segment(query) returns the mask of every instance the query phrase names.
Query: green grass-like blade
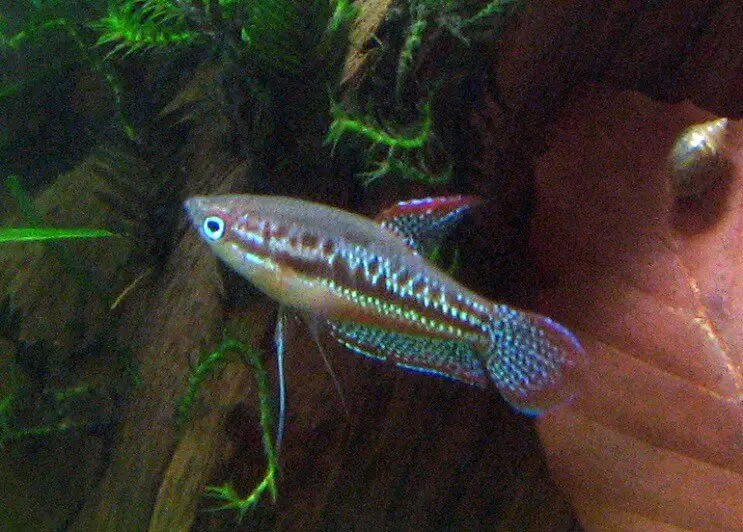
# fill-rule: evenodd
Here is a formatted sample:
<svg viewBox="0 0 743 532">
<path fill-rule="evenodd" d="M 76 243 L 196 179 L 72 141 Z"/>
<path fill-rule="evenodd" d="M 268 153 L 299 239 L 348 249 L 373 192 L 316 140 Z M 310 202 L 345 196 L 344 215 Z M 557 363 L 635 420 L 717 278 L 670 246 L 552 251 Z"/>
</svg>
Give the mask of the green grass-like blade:
<svg viewBox="0 0 743 532">
<path fill-rule="evenodd" d="M 120 236 L 103 229 L 79 228 L 63 229 L 65 228 L 52 228 L 31 227 L 27 228 L 0 228 L 0 243 L 13 243 L 58 240 L 69 239 L 110 237 Z"/>
</svg>

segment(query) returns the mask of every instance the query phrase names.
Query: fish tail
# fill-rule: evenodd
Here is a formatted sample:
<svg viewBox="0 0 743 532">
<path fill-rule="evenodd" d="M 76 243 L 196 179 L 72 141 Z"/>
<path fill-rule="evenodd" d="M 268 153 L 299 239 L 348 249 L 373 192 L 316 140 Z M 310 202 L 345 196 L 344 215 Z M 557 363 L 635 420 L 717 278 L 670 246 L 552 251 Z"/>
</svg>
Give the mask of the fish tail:
<svg viewBox="0 0 743 532">
<path fill-rule="evenodd" d="M 526 311 L 522 311 L 503 305 L 496 305 L 491 323 L 491 344 L 485 355 L 486 372 L 501 394 L 514 408 L 528 415 L 537 416 L 575 396 L 578 390 L 578 377 L 586 362 L 585 352 L 576 337 L 563 326 L 544 316 Z"/>
</svg>

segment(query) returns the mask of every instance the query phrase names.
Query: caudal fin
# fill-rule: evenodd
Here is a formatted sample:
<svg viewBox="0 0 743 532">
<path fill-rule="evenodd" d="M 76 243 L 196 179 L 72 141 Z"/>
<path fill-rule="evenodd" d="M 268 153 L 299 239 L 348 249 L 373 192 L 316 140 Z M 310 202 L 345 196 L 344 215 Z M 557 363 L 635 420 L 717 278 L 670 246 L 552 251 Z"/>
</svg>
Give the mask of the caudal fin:
<svg viewBox="0 0 743 532">
<path fill-rule="evenodd" d="M 486 369 L 491 380 L 505 399 L 517 410 L 530 415 L 539 415 L 575 396 L 578 391 L 579 375 L 586 362 L 585 352 L 576 337 L 564 327 L 547 317 L 524 311 L 520 311 L 504 305 L 497 305 L 491 327 L 492 344 L 486 355 Z"/>
</svg>

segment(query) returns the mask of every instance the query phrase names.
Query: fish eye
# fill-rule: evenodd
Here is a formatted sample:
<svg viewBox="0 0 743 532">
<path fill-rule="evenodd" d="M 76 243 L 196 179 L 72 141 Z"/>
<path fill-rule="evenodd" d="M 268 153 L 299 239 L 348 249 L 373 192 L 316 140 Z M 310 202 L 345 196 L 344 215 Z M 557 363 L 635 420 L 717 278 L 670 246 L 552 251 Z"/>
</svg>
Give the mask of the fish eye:
<svg viewBox="0 0 743 532">
<path fill-rule="evenodd" d="M 225 229 L 225 223 L 223 219 L 217 216 L 208 216 L 204 221 L 202 225 L 203 231 L 206 237 L 212 240 L 219 240 L 224 235 Z"/>
</svg>

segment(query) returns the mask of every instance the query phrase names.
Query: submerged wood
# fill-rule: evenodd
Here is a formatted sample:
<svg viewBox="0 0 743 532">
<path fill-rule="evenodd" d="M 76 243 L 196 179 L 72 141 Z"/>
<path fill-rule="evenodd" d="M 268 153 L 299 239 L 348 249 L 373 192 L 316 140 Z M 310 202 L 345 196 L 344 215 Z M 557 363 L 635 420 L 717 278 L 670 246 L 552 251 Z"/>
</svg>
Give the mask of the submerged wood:
<svg viewBox="0 0 743 532">
<path fill-rule="evenodd" d="M 180 437 L 176 422 L 177 407 L 186 391 L 191 362 L 203 351 L 213 348 L 221 342 L 224 294 L 215 259 L 203 253 L 197 236 L 186 230 L 186 222 L 182 218 L 173 236 L 172 251 L 154 285 L 149 290 L 153 295 L 149 302 L 123 319 L 119 334 L 132 338 L 135 359 L 141 383 L 133 390 L 122 421 L 117 429 L 110 461 L 99 485 L 99 496 L 87 500 L 72 530 L 146 530 L 153 516 L 157 495 Z M 187 180 L 182 192 L 184 197 L 207 190 L 230 190 L 245 180 L 246 168 L 222 150 L 220 116 L 205 120 L 194 134 L 193 141 L 180 155 L 186 160 Z M 181 502 L 195 510 L 193 497 Z M 200 471 L 195 466 L 190 473 L 199 479 Z M 182 508 L 174 508 L 176 516 L 188 512 Z M 180 201 L 175 199 L 174 208 L 180 209 Z"/>
<path fill-rule="evenodd" d="M 125 355 L 113 348 L 103 354 L 104 346 L 112 347 L 116 342 L 112 332 L 117 316 L 108 308 L 115 297 L 132 278 L 148 266 L 147 252 L 151 241 L 142 230 L 153 198 L 149 168 L 141 158 L 118 150 L 99 148 L 41 192 L 34 200 L 35 209 L 47 225 L 58 227 L 105 227 L 130 236 L 102 241 L 3 245 L 0 254 L 0 321 L 5 323 L 3 334 L 13 341 L 11 349 L 2 349 L 4 357 L 15 353 L 15 374 L 21 376 L 17 363 L 33 369 L 23 382 L 25 388 L 44 392 L 15 398 L 13 408 L 16 419 L 12 430 L 48 428 L 62 424 L 98 427 L 102 430 L 61 430 L 42 438 L 35 437 L 9 443 L 3 452 L 1 496 L 14 510 L 0 519 L 9 527 L 23 526 L 41 529 L 58 529 L 71 520 L 84 500 L 92 495 L 105 461 L 107 443 L 103 429 L 116 418 L 114 400 Z M 88 385 L 96 392 L 83 397 L 75 414 L 57 419 L 49 409 L 55 407 L 51 392 Z M 2 222 L 16 225 L 27 225 L 17 213 Z M 9 365 L 0 368 L 0 379 L 11 384 Z M 139 187 L 121 186 L 132 175 L 137 175 Z M 117 209 L 120 203 L 127 203 L 132 209 Z"/>
<path fill-rule="evenodd" d="M 102 340 L 111 321 L 109 307 L 120 291 L 135 277 L 147 268 L 147 256 L 152 240 L 147 237 L 147 216 L 158 188 L 145 161 L 122 150 L 100 148 L 95 151 L 70 172 L 63 174 L 34 200 L 35 208 L 45 224 L 52 227 L 79 227 L 104 228 L 127 236 L 103 241 L 66 241 L 62 243 L 4 245 L 0 258 L 0 293 L 9 295 L 9 307 L 19 314 L 19 329 L 15 332 L 19 340 L 43 346 L 51 358 L 50 363 L 58 363 Z M 20 226 L 30 226 L 28 221 L 15 217 L 10 223 Z"/>
</svg>

